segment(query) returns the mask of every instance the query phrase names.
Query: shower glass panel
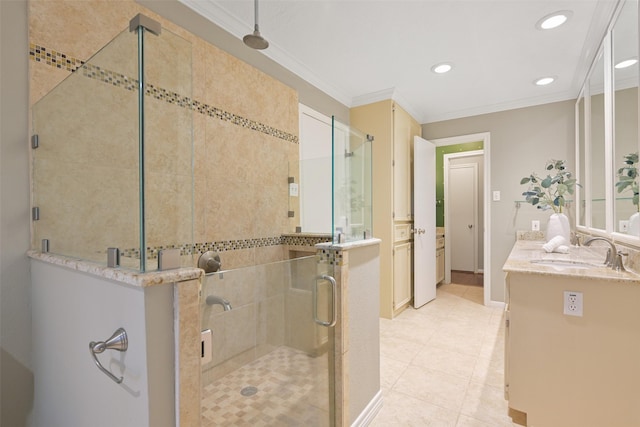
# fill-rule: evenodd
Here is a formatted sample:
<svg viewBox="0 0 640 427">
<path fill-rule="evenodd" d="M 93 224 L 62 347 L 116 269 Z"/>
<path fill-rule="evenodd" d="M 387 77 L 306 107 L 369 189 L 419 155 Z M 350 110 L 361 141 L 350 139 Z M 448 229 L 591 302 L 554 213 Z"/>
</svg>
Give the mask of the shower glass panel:
<svg viewBox="0 0 640 427">
<path fill-rule="evenodd" d="M 155 269 L 155 265 L 145 266 L 148 259 L 156 258 L 158 249 L 192 245 L 193 204 L 191 82 L 191 44 L 166 30 L 156 35 L 145 30 L 140 34 L 125 30 L 88 60 L 35 104 L 32 109 L 33 134 L 38 136 L 38 148 L 32 150 L 32 201 L 40 217 L 33 221 L 32 249 L 40 251 L 43 239 L 48 239 L 50 252 L 103 264 L 107 263 L 107 248 L 119 248 L 121 267 L 142 271 Z"/>
<path fill-rule="evenodd" d="M 372 226 L 372 162 L 371 147 L 372 139 L 368 136 L 353 128 L 340 123 L 333 119 L 332 134 L 332 192 L 333 196 L 332 205 L 332 230 L 334 242 L 347 242 L 365 239 L 365 234 L 371 235 L 373 231 Z"/>
<path fill-rule="evenodd" d="M 204 349 L 205 355 L 211 352 L 211 359 L 202 365 L 202 427 L 226 425 L 232 423 L 239 425 L 297 425 L 334 426 L 334 330 L 321 325 L 315 320 L 329 320 L 331 316 L 331 295 L 329 283 L 319 278 L 324 274 L 332 274 L 330 265 L 318 263 L 315 255 L 291 260 L 207 274 L 202 287 L 201 326 L 203 331 L 211 330 L 211 346 Z"/>
</svg>

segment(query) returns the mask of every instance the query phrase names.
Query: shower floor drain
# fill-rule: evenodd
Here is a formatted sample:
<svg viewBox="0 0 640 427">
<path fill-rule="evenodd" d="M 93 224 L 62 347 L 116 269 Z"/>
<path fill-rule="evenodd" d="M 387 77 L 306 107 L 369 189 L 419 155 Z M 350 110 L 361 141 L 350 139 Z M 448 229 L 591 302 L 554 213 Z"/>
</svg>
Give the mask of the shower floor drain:
<svg viewBox="0 0 640 427">
<path fill-rule="evenodd" d="M 258 391 L 257 387 L 249 386 L 245 387 L 241 390 L 241 395 L 247 397 L 255 395 Z"/>
</svg>

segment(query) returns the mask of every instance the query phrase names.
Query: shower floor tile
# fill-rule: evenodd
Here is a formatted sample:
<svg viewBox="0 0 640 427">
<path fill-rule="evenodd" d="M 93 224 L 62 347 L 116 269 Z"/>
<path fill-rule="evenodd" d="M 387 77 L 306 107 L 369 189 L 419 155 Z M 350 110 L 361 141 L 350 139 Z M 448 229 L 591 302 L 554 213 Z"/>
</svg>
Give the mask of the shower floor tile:
<svg viewBox="0 0 640 427">
<path fill-rule="evenodd" d="M 202 400 L 202 427 L 225 426 L 316 426 L 321 427 L 329 425 L 328 381 L 327 354 L 314 358 L 303 352 L 287 347 L 280 347 L 270 353 L 210 384 L 203 387 Z M 258 389 L 255 394 L 246 396 L 241 393 L 251 394 L 250 386 Z"/>
</svg>

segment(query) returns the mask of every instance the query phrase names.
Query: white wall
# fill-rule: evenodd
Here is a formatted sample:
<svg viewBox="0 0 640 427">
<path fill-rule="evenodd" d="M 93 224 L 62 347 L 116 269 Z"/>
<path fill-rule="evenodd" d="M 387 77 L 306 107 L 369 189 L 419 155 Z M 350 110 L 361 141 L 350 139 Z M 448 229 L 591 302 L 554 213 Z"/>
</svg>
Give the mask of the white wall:
<svg viewBox="0 0 640 427">
<path fill-rule="evenodd" d="M 486 132 L 491 132 L 490 166 L 491 190 L 500 190 L 502 198 L 499 202 L 492 202 L 489 194 L 485 195 L 485 203 L 491 203 L 491 235 L 484 236 L 490 240 L 491 259 L 484 259 L 485 271 L 490 264 L 491 272 L 491 301 L 504 301 L 504 275 L 502 267 L 515 241 L 516 230 L 528 230 L 532 219 L 541 219 L 541 227 L 545 227 L 550 213 L 541 211 L 527 204 L 522 204 L 521 209 L 516 209 L 515 200 L 523 200 L 522 193 L 526 188 L 520 185 L 520 179 L 535 171 L 540 173 L 544 172 L 545 162 L 550 159 L 565 159 L 569 170 L 575 172 L 575 139 L 574 110 L 575 100 L 566 101 L 446 121 L 423 124 L 423 137 L 430 140 L 448 137 Z M 571 209 L 568 216 L 572 217 L 575 211 Z"/>
<path fill-rule="evenodd" d="M 28 145 L 28 39 L 27 0 L 6 1 L 2 0 L 0 4 L 0 208 L 0 385 L 0 426 L 29 426 L 29 417 L 33 396 L 33 375 L 31 371 L 31 308 L 29 299 L 30 287 L 29 263 L 25 254 L 29 247 L 30 220 L 29 211 L 30 203 Z"/>
<path fill-rule="evenodd" d="M 371 409 L 372 401 L 379 396 L 380 386 L 379 312 L 379 244 L 349 249 L 348 254 L 349 271 L 348 296 L 348 327 L 349 345 L 348 349 L 349 405 L 350 426 L 362 414 L 365 409 Z"/>
<path fill-rule="evenodd" d="M 51 427 L 88 426 L 156 427 L 175 426 L 173 334 L 173 285 L 159 285 L 146 289 L 125 285 L 33 259 L 31 263 L 32 275 L 33 334 L 33 365 L 35 377 L 35 390 L 33 416 L 35 426 Z M 89 351 L 90 341 L 105 341 L 119 326 L 126 330 L 129 343 L 127 352 L 108 350 L 97 357 L 104 367 L 125 380 L 120 384 L 114 382 L 97 368 Z"/>
</svg>

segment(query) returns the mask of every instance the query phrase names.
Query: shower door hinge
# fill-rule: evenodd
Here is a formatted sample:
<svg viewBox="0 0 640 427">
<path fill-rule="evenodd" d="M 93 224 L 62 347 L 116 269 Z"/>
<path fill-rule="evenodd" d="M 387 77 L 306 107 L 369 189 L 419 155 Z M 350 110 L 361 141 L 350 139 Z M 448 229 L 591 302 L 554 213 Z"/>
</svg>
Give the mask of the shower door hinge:
<svg viewBox="0 0 640 427">
<path fill-rule="evenodd" d="M 392 212 L 392 219 L 395 219 L 395 212 Z"/>
<path fill-rule="evenodd" d="M 36 149 L 39 148 L 39 138 L 38 134 L 35 134 L 31 136 L 31 147 L 32 149 Z"/>
<path fill-rule="evenodd" d="M 39 207 L 33 207 L 32 210 L 32 219 L 33 221 L 37 221 L 41 218 L 40 217 Z"/>
</svg>

